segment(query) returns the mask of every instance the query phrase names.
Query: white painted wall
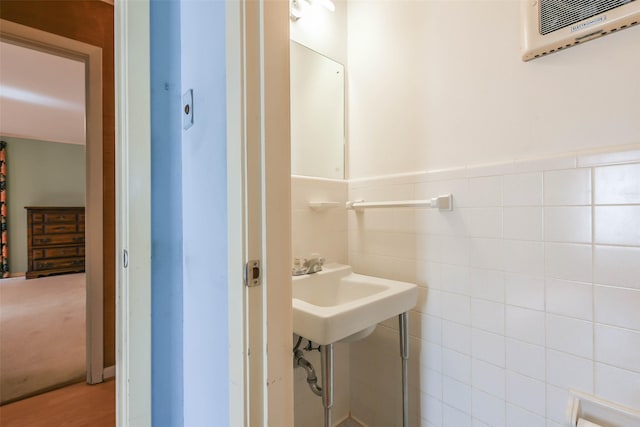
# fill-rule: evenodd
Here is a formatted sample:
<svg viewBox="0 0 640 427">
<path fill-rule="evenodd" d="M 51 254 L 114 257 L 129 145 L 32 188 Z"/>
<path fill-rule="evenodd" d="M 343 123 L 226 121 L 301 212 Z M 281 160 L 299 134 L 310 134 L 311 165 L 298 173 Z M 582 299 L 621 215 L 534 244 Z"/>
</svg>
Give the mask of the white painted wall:
<svg viewBox="0 0 640 427">
<path fill-rule="evenodd" d="M 26 206 L 85 206 L 85 145 L 55 143 L 47 141 L 37 141 L 2 137 L 7 143 L 7 181 L 9 241 L 9 265 L 11 274 L 23 274 L 28 270 L 27 233 L 27 225 Z"/>
<path fill-rule="evenodd" d="M 520 60 L 520 30 L 519 1 L 365 1 L 348 1 L 349 177 L 354 178 L 495 162 L 597 147 L 640 143 L 640 105 L 637 101 L 640 90 L 640 54 L 640 27 L 633 28 L 527 63 Z"/>
<path fill-rule="evenodd" d="M 454 212 L 446 213 L 430 210 L 370 210 L 358 215 L 349 212 L 349 262 L 358 272 L 419 283 L 420 301 L 411 315 L 410 425 L 461 426 L 477 425 L 504 426 L 521 425 L 561 427 L 570 388 L 578 388 L 636 408 L 640 407 L 640 369 L 634 356 L 640 351 L 640 318 L 635 307 L 640 299 L 637 267 L 640 262 L 640 242 L 637 206 L 640 152 L 640 80 L 640 28 L 632 28 L 529 63 L 520 61 L 519 3 L 510 1 L 456 2 L 414 1 L 350 1 L 348 5 L 348 128 L 350 178 L 374 178 L 350 181 L 349 199 L 422 199 L 446 192 L 454 193 Z M 400 418 L 400 360 L 397 349 L 397 323 L 394 319 L 381 325 L 371 337 L 350 346 L 351 413 L 369 427 L 395 425 Z M 610 150 L 609 154 L 588 155 L 590 149 Z M 631 147 L 632 151 L 619 151 L 616 146 Z"/>
<path fill-rule="evenodd" d="M 222 425 L 229 424 L 229 366 L 227 250 L 227 207 L 225 203 L 227 196 L 226 119 L 225 5 L 221 2 L 202 2 L 183 0 L 180 5 L 181 35 L 181 66 L 182 94 L 192 88 L 194 125 L 182 133 L 183 305 L 183 347 L 184 425 L 196 425 L 205 420 L 213 420 Z M 208 54 L 202 55 L 205 48 Z"/>
<path fill-rule="evenodd" d="M 49 141 L 84 145 L 86 141 L 85 128 L 85 73 L 86 63 L 79 61 L 2 41 L 0 45 L 0 112 L 0 131 L 3 135 L 27 139 Z"/>
</svg>

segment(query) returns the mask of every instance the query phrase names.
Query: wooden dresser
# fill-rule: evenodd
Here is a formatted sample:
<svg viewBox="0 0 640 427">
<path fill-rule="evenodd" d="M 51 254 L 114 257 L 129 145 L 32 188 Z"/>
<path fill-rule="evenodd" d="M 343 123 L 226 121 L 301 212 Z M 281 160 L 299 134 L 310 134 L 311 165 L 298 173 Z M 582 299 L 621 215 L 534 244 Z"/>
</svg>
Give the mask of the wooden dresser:
<svg viewBox="0 0 640 427">
<path fill-rule="evenodd" d="M 51 275 L 85 271 L 85 207 L 24 207 L 27 211 L 28 264 L 27 279 Z"/>
</svg>

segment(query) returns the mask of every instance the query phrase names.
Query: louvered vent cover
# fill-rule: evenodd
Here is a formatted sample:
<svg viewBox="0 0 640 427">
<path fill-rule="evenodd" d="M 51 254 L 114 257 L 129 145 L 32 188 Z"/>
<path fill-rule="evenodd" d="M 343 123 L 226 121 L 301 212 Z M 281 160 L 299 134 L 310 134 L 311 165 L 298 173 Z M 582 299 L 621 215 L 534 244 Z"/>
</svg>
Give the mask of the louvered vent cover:
<svg viewBox="0 0 640 427">
<path fill-rule="evenodd" d="M 540 34 L 544 35 L 568 26 L 631 2 L 635 0 L 540 0 Z"/>
</svg>

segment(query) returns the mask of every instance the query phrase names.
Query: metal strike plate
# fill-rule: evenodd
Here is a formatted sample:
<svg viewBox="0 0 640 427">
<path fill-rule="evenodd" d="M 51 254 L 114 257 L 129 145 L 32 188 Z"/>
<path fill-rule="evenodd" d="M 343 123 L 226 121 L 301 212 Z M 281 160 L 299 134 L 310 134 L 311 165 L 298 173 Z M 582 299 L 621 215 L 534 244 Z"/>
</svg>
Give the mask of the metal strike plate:
<svg viewBox="0 0 640 427">
<path fill-rule="evenodd" d="M 251 260 L 246 263 L 245 267 L 244 276 L 246 286 L 251 287 L 260 286 L 262 277 L 261 272 L 261 267 L 260 260 Z"/>
</svg>

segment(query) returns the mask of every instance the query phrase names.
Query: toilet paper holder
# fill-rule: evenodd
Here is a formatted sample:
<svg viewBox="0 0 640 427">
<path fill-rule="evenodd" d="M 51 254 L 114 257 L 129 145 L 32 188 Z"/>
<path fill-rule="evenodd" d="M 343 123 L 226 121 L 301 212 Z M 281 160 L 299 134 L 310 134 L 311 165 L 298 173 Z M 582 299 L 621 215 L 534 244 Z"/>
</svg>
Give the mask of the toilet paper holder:
<svg viewBox="0 0 640 427">
<path fill-rule="evenodd" d="M 640 426 L 640 411 L 599 397 L 576 390 L 570 390 L 570 397 L 567 409 L 566 419 L 568 427 L 617 427 Z"/>
</svg>

